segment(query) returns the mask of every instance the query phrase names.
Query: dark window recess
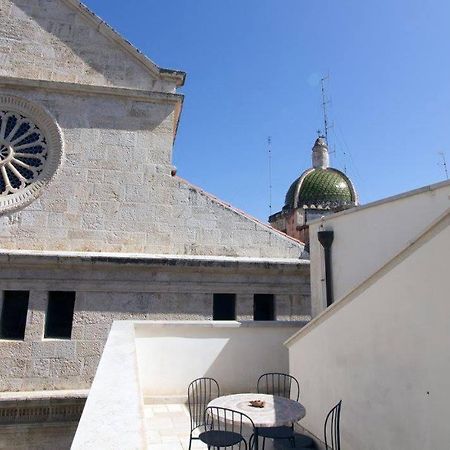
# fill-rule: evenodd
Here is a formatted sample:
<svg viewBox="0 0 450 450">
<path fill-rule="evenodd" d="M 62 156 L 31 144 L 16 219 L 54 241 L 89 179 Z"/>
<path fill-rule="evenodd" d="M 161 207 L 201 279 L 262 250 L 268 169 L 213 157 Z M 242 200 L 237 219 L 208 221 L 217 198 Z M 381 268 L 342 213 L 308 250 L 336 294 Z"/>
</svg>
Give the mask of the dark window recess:
<svg viewBox="0 0 450 450">
<path fill-rule="evenodd" d="M 235 310 L 236 296 L 235 294 L 219 293 L 213 295 L 213 320 L 235 320 L 236 316 Z"/>
<path fill-rule="evenodd" d="M 75 297 L 75 292 L 59 291 L 49 292 L 48 303 L 45 325 L 45 338 L 59 338 L 70 339 L 71 337 Z"/>
<path fill-rule="evenodd" d="M 29 291 L 4 291 L 3 296 L 3 304 L 0 322 L 0 336 L 4 339 L 15 339 L 22 340 L 24 339 L 29 298 Z"/>
<path fill-rule="evenodd" d="M 275 320 L 274 295 L 272 294 L 254 294 L 254 321 L 270 321 Z"/>
</svg>

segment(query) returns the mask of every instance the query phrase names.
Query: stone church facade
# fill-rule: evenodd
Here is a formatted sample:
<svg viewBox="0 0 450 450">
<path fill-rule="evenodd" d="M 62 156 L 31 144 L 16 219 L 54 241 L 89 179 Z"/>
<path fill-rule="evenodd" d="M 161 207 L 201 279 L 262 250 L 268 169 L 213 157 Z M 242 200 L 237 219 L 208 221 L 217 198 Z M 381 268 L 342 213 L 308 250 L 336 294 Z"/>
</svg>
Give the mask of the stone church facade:
<svg viewBox="0 0 450 450">
<path fill-rule="evenodd" d="M 159 68 L 76 0 L 0 0 L 0 285 L 1 295 L 0 378 L 0 425 L 68 422 L 76 419 L 94 374 L 113 319 L 179 320 L 228 318 L 254 320 L 259 300 L 271 303 L 270 320 L 310 320 L 309 263 L 304 257 L 304 244 L 262 223 L 173 174 L 172 151 L 184 99 L 177 91 L 186 78 L 183 72 Z M 0 440 L 0 448 L 16 432 L 16 428 Z"/>
</svg>

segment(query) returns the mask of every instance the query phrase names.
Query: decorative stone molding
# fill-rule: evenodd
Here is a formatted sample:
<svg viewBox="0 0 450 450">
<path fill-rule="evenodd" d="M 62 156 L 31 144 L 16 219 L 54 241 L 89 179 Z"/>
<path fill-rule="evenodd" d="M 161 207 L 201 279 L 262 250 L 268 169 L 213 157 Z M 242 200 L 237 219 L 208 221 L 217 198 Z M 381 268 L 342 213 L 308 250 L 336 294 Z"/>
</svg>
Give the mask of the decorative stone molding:
<svg viewBox="0 0 450 450">
<path fill-rule="evenodd" d="M 80 418 L 86 401 L 87 393 L 81 393 L 78 391 L 74 394 L 70 391 L 62 391 L 64 394 L 57 393 L 53 395 L 50 393 L 43 395 L 39 395 L 39 392 L 33 393 L 29 396 L 23 393 L 19 393 L 14 399 L 14 393 L 8 394 L 8 398 L 0 398 L 0 425 L 7 425 L 24 423 L 61 422 L 77 422 Z"/>
<path fill-rule="evenodd" d="M 29 204 L 41 194 L 42 190 L 51 180 L 60 164 L 63 148 L 62 133 L 55 120 L 40 106 L 25 99 L 9 95 L 0 95 L 0 214 L 13 211 Z"/>
</svg>

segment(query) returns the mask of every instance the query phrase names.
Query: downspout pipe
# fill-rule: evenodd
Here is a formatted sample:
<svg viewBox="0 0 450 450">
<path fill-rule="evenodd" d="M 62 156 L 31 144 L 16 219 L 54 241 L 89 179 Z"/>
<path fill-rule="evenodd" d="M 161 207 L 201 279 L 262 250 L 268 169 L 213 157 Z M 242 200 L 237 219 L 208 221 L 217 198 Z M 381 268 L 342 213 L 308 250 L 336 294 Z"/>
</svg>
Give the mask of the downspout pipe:
<svg viewBox="0 0 450 450">
<path fill-rule="evenodd" d="M 330 230 L 325 231 L 318 231 L 318 239 L 324 250 L 325 266 L 325 276 L 326 290 L 326 294 L 327 308 L 333 303 L 333 294 L 332 277 L 331 254 L 331 248 L 334 238 L 334 232 Z"/>
</svg>

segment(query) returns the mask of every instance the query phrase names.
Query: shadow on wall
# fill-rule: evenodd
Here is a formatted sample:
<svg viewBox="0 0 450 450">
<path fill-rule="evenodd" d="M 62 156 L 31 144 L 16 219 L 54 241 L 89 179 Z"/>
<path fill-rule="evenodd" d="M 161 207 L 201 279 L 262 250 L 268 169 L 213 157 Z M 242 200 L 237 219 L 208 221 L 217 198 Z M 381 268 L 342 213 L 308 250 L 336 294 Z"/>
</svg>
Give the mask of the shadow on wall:
<svg viewBox="0 0 450 450">
<path fill-rule="evenodd" d="M 78 14 L 63 2 L 47 2 L 47 4 L 37 6 L 35 2 L 27 0 L 10 0 L 14 5 L 26 15 L 31 18 L 44 30 L 51 35 L 46 42 L 42 42 L 43 37 L 39 30 L 33 28 L 29 21 L 23 20 L 24 24 L 23 30 L 27 30 L 28 43 L 31 51 L 36 45 L 35 39 L 39 33 L 39 40 L 48 47 L 41 57 L 41 69 L 48 70 L 45 64 L 51 61 L 56 62 L 56 70 L 63 74 L 78 70 L 77 76 L 84 76 L 95 80 L 97 74 L 104 78 L 110 83 L 129 87 L 129 81 L 138 88 L 152 89 L 158 80 L 154 77 L 127 53 L 118 48 L 92 26 L 82 19 L 74 18 Z M 85 63 L 87 67 L 80 67 L 80 61 L 70 57 L 69 53 L 63 46 L 55 49 L 53 40 L 57 40 L 66 46 L 79 58 Z M 129 59 L 128 64 L 124 63 L 124 59 Z M 60 10 L 62 15 L 57 15 Z"/>
<path fill-rule="evenodd" d="M 121 145 L 126 147 L 135 142 L 125 135 L 118 137 L 117 131 L 127 131 L 156 132 L 170 135 L 169 143 L 172 139 L 173 129 L 173 122 L 170 117 L 174 110 L 174 104 L 152 103 L 144 101 L 134 101 L 124 97 L 100 96 L 93 97 L 79 93 L 75 95 L 59 93 L 34 94 L 26 98 L 43 103 L 44 107 L 54 115 L 63 130 L 82 129 L 88 129 L 90 139 L 94 139 L 91 146 L 96 147 L 96 139 L 101 141 L 101 145 Z M 141 146 L 148 147 L 148 142 L 144 142 Z M 108 136 L 107 131 L 112 133 Z M 145 152 L 149 152 L 146 147 Z"/>
<path fill-rule="evenodd" d="M 202 325 L 197 324 L 191 325 L 136 325 L 136 344 L 138 359 L 138 367 L 143 394 L 147 397 L 158 396 L 186 396 L 187 387 L 192 380 L 204 376 L 215 378 L 219 383 L 222 393 L 255 392 L 257 379 L 263 372 L 288 372 L 288 352 L 282 343 L 299 328 L 297 323 L 287 326 L 260 324 L 241 324 L 237 322 L 215 322 L 214 324 Z"/>
</svg>

